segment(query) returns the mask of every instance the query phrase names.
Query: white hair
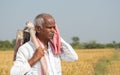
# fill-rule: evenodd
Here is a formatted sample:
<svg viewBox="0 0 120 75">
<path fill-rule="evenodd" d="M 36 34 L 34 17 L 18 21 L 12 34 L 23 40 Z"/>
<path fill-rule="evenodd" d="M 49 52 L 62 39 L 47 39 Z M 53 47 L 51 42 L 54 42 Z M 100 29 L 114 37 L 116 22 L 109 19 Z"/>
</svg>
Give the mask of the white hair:
<svg viewBox="0 0 120 75">
<path fill-rule="evenodd" d="M 36 15 L 35 21 L 35 25 L 39 25 L 42 29 L 43 25 L 44 25 L 48 23 L 50 22 L 49 21 L 50 21 L 54 23 L 55 23 L 55 22 L 54 18 L 49 14 L 43 13 L 41 15 L 40 13 L 37 17 Z M 49 20 L 48 22 L 48 18 Z"/>
<path fill-rule="evenodd" d="M 44 20 L 41 16 L 40 18 L 36 18 L 35 21 L 35 25 L 39 25 L 42 29 L 44 21 Z"/>
</svg>

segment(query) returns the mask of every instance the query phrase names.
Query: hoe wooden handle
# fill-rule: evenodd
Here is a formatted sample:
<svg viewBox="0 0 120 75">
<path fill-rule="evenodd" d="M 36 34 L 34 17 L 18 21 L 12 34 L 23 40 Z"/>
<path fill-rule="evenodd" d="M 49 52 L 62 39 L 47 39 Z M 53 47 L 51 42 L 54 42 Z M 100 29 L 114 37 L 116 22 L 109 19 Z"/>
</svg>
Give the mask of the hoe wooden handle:
<svg viewBox="0 0 120 75">
<path fill-rule="evenodd" d="M 32 22 L 28 22 L 27 21 L 26 26 L 28 29 L 29 30 L 32 41 L 36 49 L 40 46 L 39 45 L 36 39 L 34 28 L 34 26 Z M 42 67 L 44 71 L 45 75 L 49 75 L 48 72 L 47 67 L 44 61 L 43 56 L 40 60 Z M 26 28 L 25 27 L 25 29 L 26 29 Z"/>
</svg>

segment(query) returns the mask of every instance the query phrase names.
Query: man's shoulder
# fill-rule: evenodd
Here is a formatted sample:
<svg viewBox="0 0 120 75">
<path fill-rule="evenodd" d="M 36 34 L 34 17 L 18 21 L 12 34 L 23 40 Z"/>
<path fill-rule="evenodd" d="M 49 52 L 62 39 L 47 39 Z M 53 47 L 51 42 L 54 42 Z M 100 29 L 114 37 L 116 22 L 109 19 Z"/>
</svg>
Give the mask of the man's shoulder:
<svg viewBox="0 0 120 75">
<path fill-rule="evenodd" d="M 32 42 L 33 41 L 29 41 L 20 46 L 20 48 L 25 49 L 33 48 L 34 46 Z"/>
<path fill-rule="evenodd" d="M 32 41 L 29 41 L 20 46 L 28 46 L 28 45 L 32 46 L 33 45 Z"/>
<path fill-rule="evenodd" d="M 34 52 L 34 47 L 33 47 L 31 42 L 29 42 L 31 41 L 27 42 L 20 46 L 17 53 L 18 56 L 22 56 L 26 58 L 28 58 L 30 54 Z"/>
</svg>

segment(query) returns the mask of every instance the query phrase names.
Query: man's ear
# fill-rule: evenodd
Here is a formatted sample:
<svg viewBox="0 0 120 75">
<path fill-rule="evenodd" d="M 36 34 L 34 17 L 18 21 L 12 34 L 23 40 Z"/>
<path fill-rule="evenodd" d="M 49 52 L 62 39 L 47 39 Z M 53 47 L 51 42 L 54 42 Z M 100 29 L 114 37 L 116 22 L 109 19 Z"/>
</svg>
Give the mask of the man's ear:
<svg viewBox="0 0 120 75">
<path fill-rule="evenodd" d="M 40 33 L 39 32 L 41 31 L 41 27 L 37 25 L 35 26 L 36 32 Z"/>
</svg>

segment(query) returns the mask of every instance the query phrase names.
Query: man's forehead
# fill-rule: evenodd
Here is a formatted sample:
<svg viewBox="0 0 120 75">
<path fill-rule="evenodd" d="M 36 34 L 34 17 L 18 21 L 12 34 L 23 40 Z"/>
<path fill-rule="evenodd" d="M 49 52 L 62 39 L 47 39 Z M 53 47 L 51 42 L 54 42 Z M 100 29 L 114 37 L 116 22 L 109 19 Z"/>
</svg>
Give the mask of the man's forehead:
<svg viewBox="0 0 120 75">
<path fill-rule="evenodd" d="M 54 24 L 47 24 L 43 26 L 47 27 L 54 27 L 56 25 Z"/>
<path fill-rule="evenodd" d="M 54 19 L 49 18 L 49 19 L 46 20 L 45 25 L 55 25 L 55 23 Z"/>
<path fill-rule="evenodd" d="M 55 23 L 55 20 L 53 18 L 49 18 L 48 17 L 47 22 L 51 23 Z"/>
</svg>

